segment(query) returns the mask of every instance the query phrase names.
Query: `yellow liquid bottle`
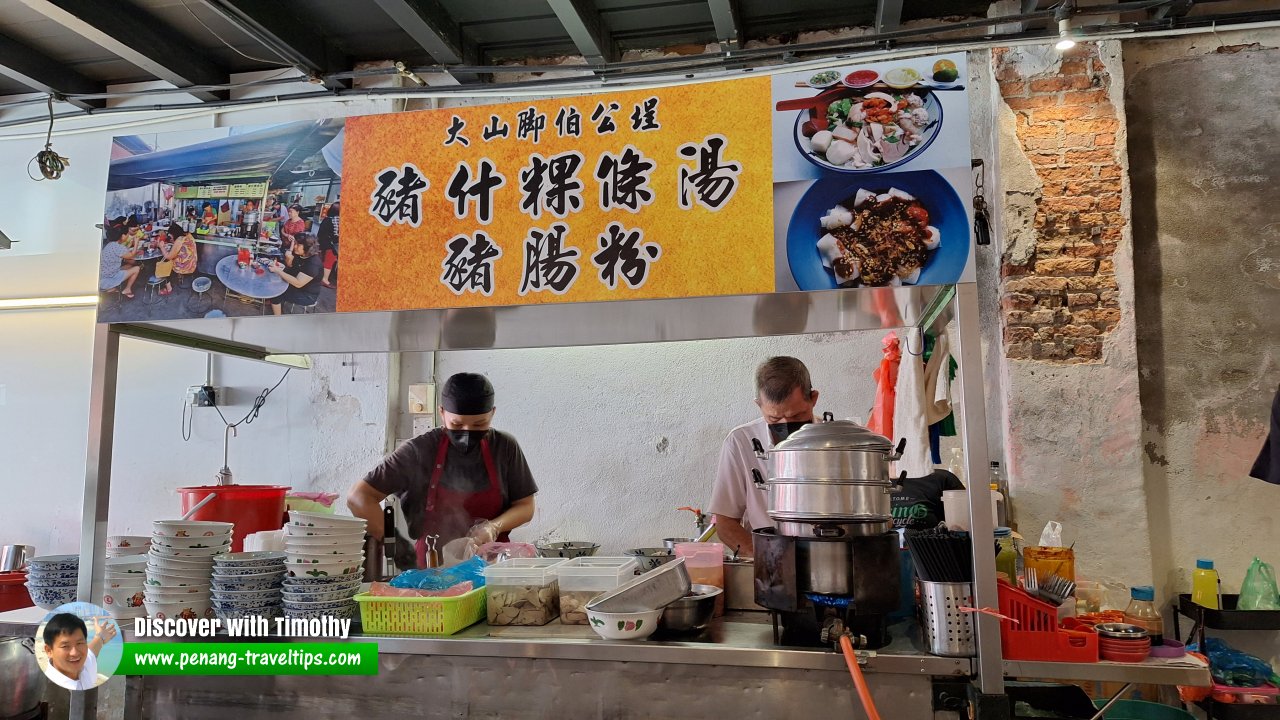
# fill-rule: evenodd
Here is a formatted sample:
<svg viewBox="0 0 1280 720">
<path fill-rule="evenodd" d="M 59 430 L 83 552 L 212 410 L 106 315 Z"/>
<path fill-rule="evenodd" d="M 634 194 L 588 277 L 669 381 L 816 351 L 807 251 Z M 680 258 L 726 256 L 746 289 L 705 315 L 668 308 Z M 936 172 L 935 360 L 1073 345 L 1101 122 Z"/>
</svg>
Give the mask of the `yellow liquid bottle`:
<svg viewBox="0 0 1280 720">
<path fill-rule="evenodd" d="M 1218 585 L 1219 579 L 1212 560 L 1204 559 L 1198 559 L 1192 579 L 1192 601 L 1197 604 L 1210 609 L 1219 609 L 1219 592 Z"/>
</svg>

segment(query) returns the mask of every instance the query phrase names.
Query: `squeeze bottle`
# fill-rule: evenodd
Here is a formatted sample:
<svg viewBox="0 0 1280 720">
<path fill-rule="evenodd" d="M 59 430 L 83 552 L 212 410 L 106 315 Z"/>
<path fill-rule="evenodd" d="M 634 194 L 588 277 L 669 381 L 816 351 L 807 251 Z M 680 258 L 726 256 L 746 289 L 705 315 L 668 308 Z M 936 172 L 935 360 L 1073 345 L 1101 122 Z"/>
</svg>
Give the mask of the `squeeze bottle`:
<svg viewBox="0 0 1280 720">
<path fill-rule="evenodd" d="M 1219 609 L 1219 578 L 1212 560 L 1206 559 L 1198 559 L 1192 578 L 1192 601 L 1197 604 L 1210 609 Z"/>
</svg>

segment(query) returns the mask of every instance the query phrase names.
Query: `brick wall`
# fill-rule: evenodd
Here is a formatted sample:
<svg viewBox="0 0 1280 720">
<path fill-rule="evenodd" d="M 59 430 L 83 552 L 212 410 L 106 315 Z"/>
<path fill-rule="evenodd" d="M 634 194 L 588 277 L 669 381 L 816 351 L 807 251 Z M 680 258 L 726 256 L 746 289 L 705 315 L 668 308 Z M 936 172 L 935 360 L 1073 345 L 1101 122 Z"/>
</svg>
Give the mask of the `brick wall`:
<svg viewBox="0 0 1280 720">
<path fill-rule="evenodd" d="M 1116 159 L 1117 116 L 1108 94 L 1110 80 L 1095 44 L 1083 43 L 1064 55 L 1060 66 L 1039 75 L 1024 78 L 1009 52 L 997 51 L 993 59 L 1003 98 L 1015 115 L 1018 138 L 1042 185 L 1034 219 L 1035 246 L 1029 260 L 1020 265 L 1006 260 L 1002 267 L 1005 352 L 1008 357 L 1063 362 L 1094 362 L 1102 360 L 1102 339 L 1121 319 L 1113 259 L 1125 222 L 1121 209 L 1122 169 Z"/>
</svg>

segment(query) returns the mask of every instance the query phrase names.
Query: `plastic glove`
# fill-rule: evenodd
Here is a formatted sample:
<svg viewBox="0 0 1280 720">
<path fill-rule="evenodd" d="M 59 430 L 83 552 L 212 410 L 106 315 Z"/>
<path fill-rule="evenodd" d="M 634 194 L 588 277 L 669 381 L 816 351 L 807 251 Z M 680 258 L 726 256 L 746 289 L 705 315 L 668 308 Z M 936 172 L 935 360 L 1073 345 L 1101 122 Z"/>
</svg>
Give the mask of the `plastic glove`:
<svg viewBox="0 0 1280 720">
<path fill-rule="evenodd" d="M 482 546 L 495 541 L 499 534 L 497 526 L 492 522 L 488 520 L 481 520 L 471 527 L 468 536 L 475 542 L 476 546 Z"/>
</svg>

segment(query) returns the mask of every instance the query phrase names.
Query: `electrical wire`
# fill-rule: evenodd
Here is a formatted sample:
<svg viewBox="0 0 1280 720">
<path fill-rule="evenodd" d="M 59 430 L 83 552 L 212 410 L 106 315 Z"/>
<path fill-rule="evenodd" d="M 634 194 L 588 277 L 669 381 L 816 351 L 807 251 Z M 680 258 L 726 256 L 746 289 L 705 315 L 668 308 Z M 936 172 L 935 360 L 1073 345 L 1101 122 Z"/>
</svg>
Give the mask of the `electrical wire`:
<svg viewBox="0 0 1280 720">
<path fill-rule="evenodd" d="M 294 67 L 292 64 L 264 59 L 249 55 L 235 47 L 215 31 L 200 18 L 189 6 L 186 0 L 180 0 L 181 4 L 193 18 L 211 34 L 228 48 L 240 55 L 248 59 L 273 65 L 287 67 Z"/>
<path fill-rule="evenodd" d="M 218 416 L 228 428 L 237 428 L 240 424 L 248 425 L 252 424 L 262 408 L 266 404 L 266 400 L 284 381 L 294 369 L 288 367 L 272 387 L 263 389 L 259 396 L 253 398 L 253 405 L 241 419 L 237 420 L 236 424 L 228 423 L 227 416 L 223 415 L 223 410 L 218 405 L 214 405 L 214 410 L 218 410 Z"/>
<path fill-rule="evenodd" d="M 35 181 L 59 179 L 66 168 L 69 161 L 52 150 L 51 140 L 54 126 L 55 116 L 53 109 L 53 95 L 49 94 L 47 99 L 49 122 L 44 150 L 37 153 L 28 164 L 27 171 L 30 178 Z M 39 168 L 42 177 L 35 177 L 31 172 L 31 164 L 36 164 Z"/>
</svg>

